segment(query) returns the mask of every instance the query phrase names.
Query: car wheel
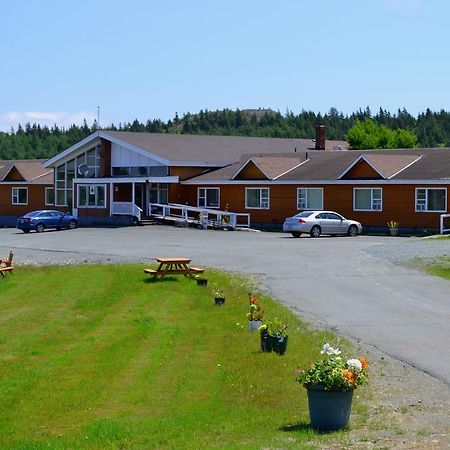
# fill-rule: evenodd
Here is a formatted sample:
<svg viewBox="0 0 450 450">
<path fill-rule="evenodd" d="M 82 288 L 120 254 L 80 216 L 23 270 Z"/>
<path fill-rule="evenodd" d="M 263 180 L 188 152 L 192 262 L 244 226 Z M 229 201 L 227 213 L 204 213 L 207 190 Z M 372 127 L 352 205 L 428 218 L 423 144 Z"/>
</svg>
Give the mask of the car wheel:
<svg viewBox="0 0 450 450">
<path fill-rule="evenodd" d="M 351 225 L 348 230 L 348 236 L 354 237 L 357 236 L 358 232 L 358 229 L 356 225 Z"/>
<path fill-rule="evenodd" d="M 29 233 L 30 230 L 28 229 L 23 229 L 22 231 L 25 233 Z"/>
<path fill-rule="evenodd" d="M 302 233 L 298 232 L 293 232 L 291 233 L 294 238 L 298 238 L 300 237 Z"/>
<path fill-rule="evenodd" d="M 312 227 L 310 232 L 310 236 L 316 238 L 320 236 L 321 232 L 321 228 L 317 225 L 316 225 Z"/>
<path fill-rule="evenodd" d="M 68 228 L 71 229 L 75 229 L 76 227 L 76 222 L 74 220 L 70 220 L 68 223 Z"/>
<path fill-rule="evenodd" d="M 43 232 L 45 227 L 44 226 L 42 223 L 40 223 L 36 225 L 36 232 L 40 233 Z"/>
</svg>

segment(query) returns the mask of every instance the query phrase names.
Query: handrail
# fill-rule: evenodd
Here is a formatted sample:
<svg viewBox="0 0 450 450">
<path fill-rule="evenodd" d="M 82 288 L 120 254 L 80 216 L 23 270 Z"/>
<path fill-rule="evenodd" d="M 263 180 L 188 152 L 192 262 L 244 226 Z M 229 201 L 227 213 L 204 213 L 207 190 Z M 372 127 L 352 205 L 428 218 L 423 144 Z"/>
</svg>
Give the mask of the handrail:
<svg viewBox="0 0 450 450">
<path fill-rule="evenodd" d="M 450 214 L 441 214 L 440 217 L 440 234 L 443 234 L 447 232 L 450 232 L 450 228 L 444 228 L 444 219 L 448 217 L 450 217 Z"/>
<path fill-rule="evenodd" d="M 112 214 L 119 215 L 129 215 L 137 218 L 137 220 L 141 220 L 141 218 L 143 210 L 132 202 L 113 202 L 112 205 Z"/>
<path fill-rule="evenodd" d="M 149 203 L 148 206 L 148 215 L 152 217 L 154 209 L 158 209 L 158 214 L 163 218 L 169 217 L 180 218 L 185 221 L 191 220 L 191 221 L 200 223 L 205 229 L 209 226 L 237 228 L 237 226 L 250 228 L 250 214 L 244 213 L 237 213 L 206 208 L 197 207 L 174 203 L 169 204 Z M 242 221 L 239 219 L 245 219 Z"/>
</svg>

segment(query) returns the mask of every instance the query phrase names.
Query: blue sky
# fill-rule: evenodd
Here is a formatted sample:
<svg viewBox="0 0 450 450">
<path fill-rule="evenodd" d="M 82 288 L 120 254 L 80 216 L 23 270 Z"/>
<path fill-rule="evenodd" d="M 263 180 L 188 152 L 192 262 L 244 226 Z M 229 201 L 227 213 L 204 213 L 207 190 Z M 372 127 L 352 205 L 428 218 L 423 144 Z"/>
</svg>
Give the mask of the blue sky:
<svg viewBox="0 0 450 450">
<path fill-rule="evenodd" d="M 414 115 L 429 107 L 434 110 L 450 109 L 449 68 L 450 37 L 448 22 L 450 15 L 450 2 L 446 0 L 215 0 L 128 0 L 80 0 L 76 1 L 46 0 L 0 0 L 0 131 L 27 121 L 64 126 L 87 119 L 90 124 L 97 114 L 97 106 L 101 107 L 101 125 L 157 118 L 166 120 L 178 114 L 206 109 L 270 107 L 283 113 L 288 109 L 298 114 L 302 109 L 326 112 L 333 106 L 346 114 L 368 106 L 375 112 L 380 107 L 393 111 L 404 107 Z"/>
</svg>

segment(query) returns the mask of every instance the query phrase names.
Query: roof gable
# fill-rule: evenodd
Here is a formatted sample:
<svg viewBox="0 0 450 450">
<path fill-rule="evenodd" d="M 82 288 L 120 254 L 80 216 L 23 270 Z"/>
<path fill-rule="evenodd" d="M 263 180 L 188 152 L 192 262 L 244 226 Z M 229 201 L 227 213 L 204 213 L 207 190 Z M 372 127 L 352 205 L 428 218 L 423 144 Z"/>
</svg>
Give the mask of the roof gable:
<svg viewBox="0 0 450 450">
<path fill-rule="evenodd" d="M 3 178 L 2 181 L 26 181 L 24 177 L 14 164 L 12 165 L 8 172 L 6 174 Z"/>
<path fill-rule="evenodd" d="M 384 175 L 369 162 L 365 158 L 361 156 L 350 165 L 339 178 L 342 179 L 385 179 Z"/>
<path fill-rule="evenodd" d="M 270 156 L 260 155 L 250 157 L 241 167 L 231 179 L 245 179 L 254 180 L 265 179 L 274 180 L 299 166 L 306 161 L 302 156 L 280 156 L 272 155 Z"/>
<path fill-rule="evenodd" d="M 252 180 L 266 180 L 270 179 L 262 169 L 251 159 L 242 166 L 239 169 L 236 173 L 231 179 L 241 180 L 245 179 Z"/>
<path fill-rule="evenodd" d="M 372 154 L 360 155 L 341 175 L 338 179 L 389 179 L 395 176 L 412 165 L 420 159 L 422 155 L 413 155 L 389 153 L 385 153 L 381 154 Z"/>
</svg>

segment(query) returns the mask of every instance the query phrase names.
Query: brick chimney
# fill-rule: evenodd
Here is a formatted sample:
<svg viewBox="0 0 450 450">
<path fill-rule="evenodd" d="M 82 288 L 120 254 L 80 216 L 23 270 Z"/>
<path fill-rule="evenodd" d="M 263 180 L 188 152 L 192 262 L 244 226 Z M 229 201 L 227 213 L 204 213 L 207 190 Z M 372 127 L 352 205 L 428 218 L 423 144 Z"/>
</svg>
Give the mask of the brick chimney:
<svg viewBox="0 0 450 450">
<path fill-rule="evenodd" d="M 315 149 L 316 150 L 325 150 L 326 133 L 326 129 L 324 124 L 319 124 L 315 126 L 316 130 Z"/>
</svg>

